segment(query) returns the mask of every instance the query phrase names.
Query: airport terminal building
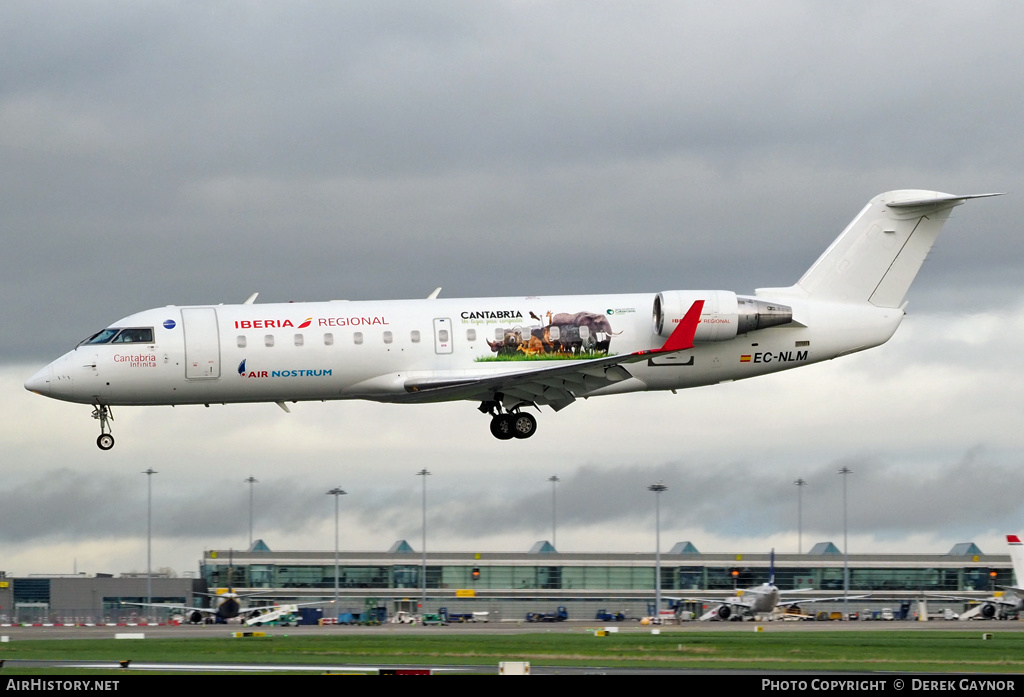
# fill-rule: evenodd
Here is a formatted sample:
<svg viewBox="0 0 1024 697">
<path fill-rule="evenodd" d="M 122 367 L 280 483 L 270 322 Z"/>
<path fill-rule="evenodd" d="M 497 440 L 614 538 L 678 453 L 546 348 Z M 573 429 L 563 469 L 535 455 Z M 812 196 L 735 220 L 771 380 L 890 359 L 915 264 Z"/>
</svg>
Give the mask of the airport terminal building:
<svg viewBox="0 0 1024 697">
<path fill-rule="evenodd" d="M 442 606 L 458 612 L 483 611 L 493 620 L 521 620 L 530 612 L 553 612 L 559 606 L 567 607 L 570 617 L 593 619 L 597 610 L 607 608 L 634 618 L 652 614 L 657 562 L 654 553 L 559 553 L 547 542 L 539 542 L 526 552 L 429 552 L 425 555 L 402 540 L 385 552 L 274 551 L 258 540 L 249 551 L 211 550 L 204 552 L 197 575 L 186 578 L 156 578 L 151 582 L 153 601 L 202 606 L 208 600 L 201 593 L 230 588 L 241 595 L 261 594 L 254 602 L 331 600 L 338 594 L 338 613 L 358 613 L 368 606 L 386 607 L 388 611 L 435 612 Z M 946 594 L 982 598 L 1014 582 L 1010 556 L 983 554 L 972 542 L 955 545 L 947 554 L 861 554 L 848 556 L 849 596 L 859 596 L 850 610 L 877 610 L 918 599 L 925 594 Z M 126 606 L 122 602 L 145 602 L 148 594 L 146 576 L 0 577 L 0 621 L 17 622 L 72 618 L 76 621 L 115 621 L 162 613 Z M 773 558 L 767 553 L 702 553 L 690 542 L 681 542 L 660 555 L 662 598 L 723 598 L 768 581 Z M 783 594 L 800 589 L 802 597 L 842 597 L 844 584 L 844 556 L 832 543 L 822 543 L 803 554 L 774 555 L 775 583 Z M 842 600 L 814 605 L 814 611 L 842 609 Z M 931 602 L 928 606 L 964 609 L 964 601 Z M 693 601 L 685 606 L 697 615 L 708 606 Z"/>
<path fill-rule="evenodd" d="M 500 619 L 522 619 L 528 612 L 553 611 L 558 605 L 569 608 L 570 616 L 593 617 L 597 609 L 612 608 L 634 618 L 650 614 L 654 596 L 657 561 L 653 553 L 559 553 L 545 541 L 522 553 L 418 552 L 402 540 L 386 552 L 340 552 L 335 560 L 334 552 L 274 552 L 258 541 L 248 552 L 221 550 L 205 552 L 199 573 L 210 587 L 226 586 L 263 591 L 289 598 L 335 597 L 335 585 L 342 609 L 352 610 L 373 599 L 393 612 L 400 609 L 415 611 L 426 593 L 425 611 L 433 612 L 442 606 L 463 611 L 482 610 Z M 848 560 L 850 596 L 874 595 L 878 600 L 857 600 L 857 608 L 898 604 L 931 593 L 986 597 L 1002 585 L 1014 585 L 1009 555 L 985 555 L 972 543 L 963 543 L 943 555 L 851 555 Z M 766 553 L 701 553 L 690 542 L 681 542 L 660 556 L 662 596 L 666 598 L 721 598 L 734 595 L 737 590 L 768 583 L 773 555 Z M 805 554 L 775 554 L 775 582 L 781 591 L 803 589 L 807 597 L 835 597 L 844 595 L 844 556 L 832 543 L 821 543 Z M 959 612 L 964 602 L 948 604 Z M 700 603 L 692 603 L 692 612 L 700 612 Z"/>
</svg>

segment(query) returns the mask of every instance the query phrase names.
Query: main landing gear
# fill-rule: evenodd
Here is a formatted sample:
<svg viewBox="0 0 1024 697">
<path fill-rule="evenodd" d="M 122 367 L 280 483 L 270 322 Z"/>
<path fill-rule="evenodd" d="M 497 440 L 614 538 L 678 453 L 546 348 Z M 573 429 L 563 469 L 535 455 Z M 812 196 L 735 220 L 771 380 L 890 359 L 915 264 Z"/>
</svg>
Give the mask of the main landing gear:
<svg viewBox="0 0 1024 697">
<path fill-rule="evenodd" d="M 114 445 L 114 439 L 110 432 L 109 422 L 113 420 L 112 412 L 108 406 L 100 404 L 95 407 L 92 414 L 93 418 L 99 420 L 101 432 L 96 441 L 98 447 L 102 450 L 110 450 Z"/>
<path fill-rule="evenodd" d="M 490 429 L 492 435 L 499 440 L 508 440 L 513 438 L 522 439 L 529 438 L 535 433 L 537 426 L 536 418 L 531 414 L 519 411 L 519 406 L 515 407 L 509 412 L 502 412 L 499 401 L 484 401 L 479 408 L 481 412 L 492 414 Z"/>
</svg>

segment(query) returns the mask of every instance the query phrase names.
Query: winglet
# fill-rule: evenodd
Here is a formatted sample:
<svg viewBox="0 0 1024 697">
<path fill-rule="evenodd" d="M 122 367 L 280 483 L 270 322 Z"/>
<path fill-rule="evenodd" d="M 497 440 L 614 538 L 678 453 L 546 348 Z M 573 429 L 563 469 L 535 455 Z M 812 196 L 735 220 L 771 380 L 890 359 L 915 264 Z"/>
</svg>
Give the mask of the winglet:
<svg viewBox="0 0 1024 697">
<path fill-rule="evenodd" d="M 699 300 L 694 302 L 690 308 L 661 348 L 649 350 L 645 353 L 658 353 L 680 351 L 688 349 L 693 347 L 695 334 L 699 324 L 705 300 Z"/>
</svg>

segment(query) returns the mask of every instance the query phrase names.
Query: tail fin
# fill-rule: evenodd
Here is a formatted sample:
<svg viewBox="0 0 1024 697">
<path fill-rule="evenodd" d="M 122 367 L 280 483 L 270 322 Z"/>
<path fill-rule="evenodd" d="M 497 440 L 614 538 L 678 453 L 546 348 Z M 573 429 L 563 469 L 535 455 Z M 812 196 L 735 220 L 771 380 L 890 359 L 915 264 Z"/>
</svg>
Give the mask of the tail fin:
<svg viewBox="0 0 1024 697">
<path fill-rule="evenodd" d="M 1024 586 L 1024 545 L 1017 535 L 1007 535 L 1007 541 L 1014 572 L 1015 582 L 1018 587 Z"/>
<path fill-rule="evenodd" d="M 896 308 L 902 306 L 909 288 L 952 209 L 969 199 L 1000 195 L 986 194 L 959 196 L 935 192 L 914 190 L 899 190 L 876 195 L 796 284 L 812 297 L 845 302 L 869 302 L 879 307 Z"/>
</svg>

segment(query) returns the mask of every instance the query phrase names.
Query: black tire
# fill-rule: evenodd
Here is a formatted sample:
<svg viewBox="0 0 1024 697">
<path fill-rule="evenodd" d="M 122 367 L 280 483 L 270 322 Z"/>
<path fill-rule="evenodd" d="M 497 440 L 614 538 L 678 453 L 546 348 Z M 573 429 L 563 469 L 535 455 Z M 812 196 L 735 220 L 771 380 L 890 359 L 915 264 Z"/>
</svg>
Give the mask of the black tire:
<svg viewBox="0 0 1024 697">
<path fill-rule="evenodd" d="M 112 435 L 108 434 L 101 434 L 97 439 L 96 443 L 99 449 L 106 451 L 111 449 L 114 445 L 114 439 Z"/>
<path fill-rule="evenodd" d="M 510 414 L 499 414 L 492 418 L 490 425 L 491 434 L 500 440 L 507 440 L 513 438 L 513 416 Z"/>
<path fill-rule="evenodd" d="M 537 422 L 535 418 L 531 414 L 525 413 L 513 414 L 512 421 L 512 433 L 515 438 L 522 439 L 529 438 L 536 432 Z"/>
</svg>

